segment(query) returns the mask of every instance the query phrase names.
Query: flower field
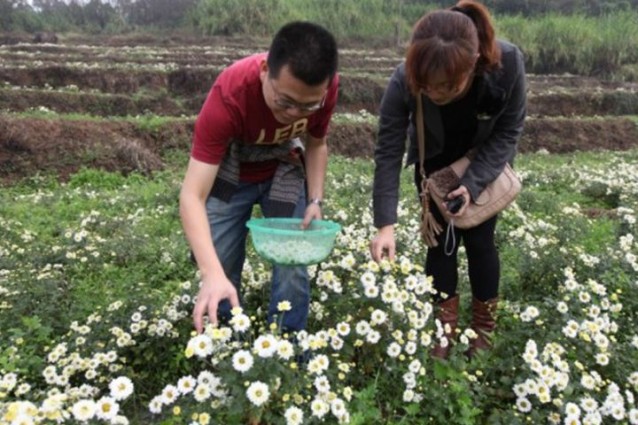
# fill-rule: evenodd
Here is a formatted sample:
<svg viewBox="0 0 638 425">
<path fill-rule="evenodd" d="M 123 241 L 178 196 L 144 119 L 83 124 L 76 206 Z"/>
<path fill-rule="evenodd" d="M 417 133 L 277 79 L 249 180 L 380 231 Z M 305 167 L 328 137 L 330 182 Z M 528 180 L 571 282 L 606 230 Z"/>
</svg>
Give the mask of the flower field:
<svg viewBox="0 0 638 425">
<path fill-rule="evenodd" d="M 400 53 L 345 49 L 342 62 L 344 93 L 334 128 L 335 143 L 326 185 L 325 217 L 343 225 L 333 252 L 325 262 L 311 267 L 312 301 L 308 330 L 291 336 L 265 321 L 270 265 L 250 249 L 244 273 L 242 307 L 228 324 L 195 335 L 190 317 L 199 280 L 179 223 L 177 197 L 187 158 L 192 121 L 212 76 L 211 70 L 256 48 L 243 46 L 185 49 L 175 46 L 112 47 L 69 43 L 53 46 L 0 46 L 0 103 L 4 109 L 0 115 L 0 424 L 333 424 L 638 424 L 638 161 L 635 86 L 559 76 L 530 76 L 530 118 L 515 166 L 525 187 L 515 204 L 501 215 L 496 235 L 501 258 L 501 298 L 493 350 L 469 360 L 463 355 L 474 333 L 468 328 L 470 294 L 466 273 L 461 273 L 461 331 L 449 361 L 433 361 L 428 352 L 444 333 L 433 319 L 432 280 L 423 273 L 425 250 L 418 236 L 418 208 L 410 171 L 403 173 L 396 262 L 376 264 L 370 260 L 372 163 L 369 154 L 374 143 L 375 103 Z M 281 319 L 291 307 L 285 301 L 279 305 Z M 462 272 L 468 268 L 460 254 Z"/>
</svg>

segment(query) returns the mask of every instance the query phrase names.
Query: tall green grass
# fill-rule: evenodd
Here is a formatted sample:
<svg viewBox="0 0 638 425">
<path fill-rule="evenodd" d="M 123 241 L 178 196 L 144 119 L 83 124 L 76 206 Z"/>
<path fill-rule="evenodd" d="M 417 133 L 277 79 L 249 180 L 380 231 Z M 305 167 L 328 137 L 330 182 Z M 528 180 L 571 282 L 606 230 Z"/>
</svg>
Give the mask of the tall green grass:
<svg viewBox="0 0 638 425">
<path fill-rule="evenodd" d="M 364 2 L 353 0 L 325 0 L 320 2 L 312 0 L 268 0 L 268 8 L 256 0 L 204 0 L 191 12 L 191 23 L 201 34 L 245 35 L 269 37 L 283 24 L 291 20 L 310 20 L 326 26 L 341 42 L 364 41 L 370 45 L 404 45 L 409 39 L 411 29 L 421 16 L 437 6 L 431 4 L 407 3 L 402 1 L 370 0 Z M 617 10 L 595 17 L 582 14 L 564 15 L 553 13 L 531 17 L 519 15 L 493 15 L 498 36 L 518 44 L 526 55 L 528 71 L 534 73 L 569 73 L 633 79 L 638 79 L 634 68 L 626 66 L 638 63 L 638 11 Z"/>
<path fill-rule="evenodd" d="M 596 18 L 579 15 L 567 16 L 552 14 L 532 19 L 521 16 L 500 16 L 496 18 L 497 32 L 503 38 L 507 39 L 520 46 L 525 53 L 527 70 L 533 73 L 556 73 L 565 72 L 583 75 L 593 75 L 610 76 L 619 72 L 624 65 L 638 63 L 638 53 L 635 47 L 638 43 L 638 15 L 634 12 L 619 12 Z"/>
</svg>

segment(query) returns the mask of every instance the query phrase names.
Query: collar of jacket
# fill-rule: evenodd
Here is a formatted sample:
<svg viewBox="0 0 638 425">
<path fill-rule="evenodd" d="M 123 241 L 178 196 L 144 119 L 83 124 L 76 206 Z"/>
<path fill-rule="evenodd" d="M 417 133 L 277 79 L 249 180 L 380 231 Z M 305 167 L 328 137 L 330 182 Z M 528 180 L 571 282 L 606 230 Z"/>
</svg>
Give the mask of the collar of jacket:
<svg viewBox="0 0 638 425">
<path fill-rule="evenodd" d="M 491 121 L 502 112 L 507 103 L 508 91 L 511 86 L 516 75 L 512 72 L 504 72 L 505 69 L 513 70 L 513 64 L 508 63 L 514 58 L 510 55 L 504 53 L 502 60 L 503 62 L 501 67 L 495 71 L 488 73 L 480 74 L 475 77 L 473 84 L 478 85 L 477 90 L 477 101 L 475 112 L 479 127 L 477 134 L 478 137 L 482 132 L 482 127 L 488 126 Z M 444 143 L 444 130 L 439 107 L 432 102 L 427 96 L 423 96 L 425 124 L 426 132 L 428 132 L 432 138 L 428 142 L 429 157 L 433 156 L 440 152 Z"/>
</svg>

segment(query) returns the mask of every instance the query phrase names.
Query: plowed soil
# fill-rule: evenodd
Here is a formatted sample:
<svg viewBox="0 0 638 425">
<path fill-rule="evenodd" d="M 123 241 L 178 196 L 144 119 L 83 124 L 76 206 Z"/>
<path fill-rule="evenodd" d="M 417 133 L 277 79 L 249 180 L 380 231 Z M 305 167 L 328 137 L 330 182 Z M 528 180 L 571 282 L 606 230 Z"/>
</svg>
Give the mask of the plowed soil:
<svg viewBox="0 0 638 425">
<path fill-rule="evenodd" d="M 126 37 L 67 39 L 59 44 L 16 44 L 30 41 L 26 35 L 8 34 L 0 38 L 0 108 L 0 185 L 6 185 L 39 173 L 56 175 L 63 180 L 83 166 L 127 173 L 134 171 L 149 174 L 164 167 L 165 154 L 172 149 L 189 152 L 194 118 L 198 112 L 219 70 L 231 60 L 253 51 L 267 49 L 264 40 L 217 38 L 199 39 L 144 36 Z M 624 83 L 567 75 L 528 75 L 528 121 L 518 148 L 520 152 L 546 151 L 554 153 L 594 150 L 624 150 L 638 147 L 638 125 L 630 117 L 638 116 L 638 83 Z M 374 50 L 343 46 L 338 112 L 350 112 L 364 109 L 376 114 L 388 77 L 403 55 L 402 49 L 385 46 Z M 331 153 L 352 157 L 372 158 L 376 139 L 376 124 L 333 124 L 328 138 Z M 186 118 L 167 118 L 165 123 L 152 129 L 124 120 L 104 117 L 136 116 L 141 114 Z M 97 119 L 71 119 L 67 117 L 31 118 L 21 112 L 42 107 L 61 113 L 74 113 L 93 116 Z M 137 48 L 144 45 L 152 47 L 147 50 Z"/>
<path fill-rule="evenodd" d="M 38 174 L 55 174 L 63 180 L 82 167 L 92 167 L 125 173 L 138 172 L 149 174 L 164 167 L 163 155 L 173 149 L 189 152 L 194 121 L 188 119 L 171 121 L 150 131 L 125 121 L 94 121 L 24 118 L 0 114 L 0 184 L 5 185 Z M 545 150 L 551 153 L 564 153 L 589 150 L 624 150 L 635 148 L 638 137 L 638 127 L 635 122 L 623 117 L 608 117 L 604 119 L 583 119 L 579 120 L 536 118 L 531 118 L 527 121 L 525 131 L 519 145 L 519 152 L 533 152 Z M 329 135 L 330 152 L 351 157 L 372 158 L 376 139 L 376 126 L 372 124 L 334 124 Z"/>
</svg>

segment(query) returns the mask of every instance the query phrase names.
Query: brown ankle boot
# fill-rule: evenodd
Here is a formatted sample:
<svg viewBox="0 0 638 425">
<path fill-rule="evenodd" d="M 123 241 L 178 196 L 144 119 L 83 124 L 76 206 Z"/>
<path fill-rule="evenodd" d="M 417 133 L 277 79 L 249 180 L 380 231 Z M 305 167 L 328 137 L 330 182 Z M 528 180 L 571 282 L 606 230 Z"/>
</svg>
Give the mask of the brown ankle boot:
<svg viewBox="0 0 638 425">
<path fill-rule="evenodd" d="M 491 348 L 492 344 L 490 340 L 496 325 L 495 318 L 495 314 L 498 302 L 498 298 L 494 298 L 483 302 L 473 297 L 472 304 L 472 316 L 471 327 L 477 334 L 477 338 L 470 341 L 470 347 L 467 353 L 470 358 L 479 350 L 486 350 Z"/>
<path fill-rule="evenodd" d="M 437 310 L 436 314 L 436 318 L 440 321 L 442 326 L 449 325 L 449 332 L 445 332 L 444 334 L 448 341 L 448 344 L 444 347 L 439 343 L 437 343 L 431 352 L 431 356 L 441 359 L 446 359 L 449 355 L 452 341 L 456 339 L 456 330 L 458 323 L 459 296 L 456 295 L 448 299 L 439 303 L 436 307 Z"/>
</svg>

